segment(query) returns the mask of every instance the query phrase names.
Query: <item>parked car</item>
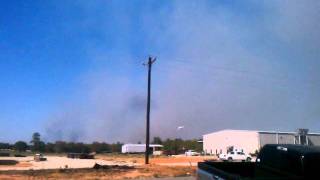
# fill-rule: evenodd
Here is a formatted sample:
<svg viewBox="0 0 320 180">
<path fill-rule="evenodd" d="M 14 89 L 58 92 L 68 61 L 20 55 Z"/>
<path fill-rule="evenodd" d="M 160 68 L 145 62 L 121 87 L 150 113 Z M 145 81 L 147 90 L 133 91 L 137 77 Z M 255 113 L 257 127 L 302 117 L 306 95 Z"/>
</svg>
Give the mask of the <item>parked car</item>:
<svg viewBox="0 0 320 180">
<path fill-rule="evenodd" d="M 223 154 L 223 153 L 219 155 L 219 159 L 223 161 L 251 161 L 252 157 L 250 155 L 243 153 L 245 152 L 237 151 L 232 151 L 226 154 Z"/>
<path fill-rule="evenodd" d="M 197 156 L 201 154 L 193 150 L 189 150 L 185 152 L 185 155 L 188 156 Z"/>
</svg>

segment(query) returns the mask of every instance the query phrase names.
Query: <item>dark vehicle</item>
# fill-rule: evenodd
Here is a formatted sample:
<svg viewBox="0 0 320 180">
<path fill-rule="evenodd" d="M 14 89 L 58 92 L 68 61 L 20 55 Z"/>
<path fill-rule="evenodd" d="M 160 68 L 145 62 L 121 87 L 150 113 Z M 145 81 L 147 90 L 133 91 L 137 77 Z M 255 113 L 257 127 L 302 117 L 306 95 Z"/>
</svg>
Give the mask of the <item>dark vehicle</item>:
<svg viewBox="0 0 320 180">
<path fill-rule="evenodd" d="M 10 153 L 2 152 L 0 152 L 0 157 L 9 157 L 10 155 Z"/>
<path fill-rule="evenodd" d="M 26 155 L 20 154 L 14 154 L 14 157 L 26 157 Z"/>
<path fill-rule="evenodd" d="M 82 153 L 68 153 L 67 156 L 68 158 L 77 159 L 94 159 L 94 154 Z"/>
<path fill-rule="evenodd" d="M 297 145 L 288 145 L 271 144 L 263 146 L 255 162 L 210 162 L 210 161 L 198 163 L 198 170 L 197 175 L 199 180 L 221 180 L 225 179 L 232 180 L 249 180 L 254 179 L 258 180 L 263 179 L 275 180 L 290 179 L 314 179 L 319 176 L 320 170 L 320 147 Z"/>
<path fill-rule="evenodd" d="M 19 163 L 19 162 L 15 160 L 1 159 L 0 160 L 0 166 L 3 165 L 7 166 L 8 165 L 15 165 Z"/>
</svg>

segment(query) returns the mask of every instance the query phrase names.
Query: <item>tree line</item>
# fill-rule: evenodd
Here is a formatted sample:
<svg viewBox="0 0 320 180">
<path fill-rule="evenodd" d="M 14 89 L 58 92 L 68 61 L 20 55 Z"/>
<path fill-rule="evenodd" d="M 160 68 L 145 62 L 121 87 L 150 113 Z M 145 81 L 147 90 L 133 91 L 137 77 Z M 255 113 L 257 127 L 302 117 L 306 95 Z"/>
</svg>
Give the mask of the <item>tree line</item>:
<svg viewBox="0 0 320 180">
<path fill-rule="evenodd" d="M 40 133 L 35 132 L 37 133 L 33 133 L 32 138 L 29 144 L 24 141 L 18 141 L 14 144 L 4 143 L 0 143 L 0 149 L 11 149 L 16 151 L 23 152 L 29 150 L 33 152 L 60 153 L 66 153 L 70 152 L 79 153 L 87 153 L 91 152 L 102 153 L 117 153 L 121 152 L 121 148 L 123 144 L 119 142 L 115 143 L 95 142 L 90 143 L 74 142 L 59 141 L 53 142 L 48 142 L 46 143 L 43 141 L 41 139 Z M 151 143 L 156 144 L 160 144 L 164 146 L 163 149 L 166 154 L 178 154 L 190 149 L 195 150 L 199 152 L 202 151 L 202 144 L 195 139 L 191 140 L 173 139 L 169 139 L 163 140 L 159 137 L 154 137 Z"/>
<path fill-rule="evenodd" d="M 202 152 L 203 151 L 203 147 L 202 143 L 199 143 L 197 139 L 188 140 L 184 140 L 179 138 L 173 139 L 169 139 L 163 140 L 159 137 L 154 137 L 152 143 L 155 144 L 159 144 L 163 145 L 163 149 L 166 155 L 167 154 L 179 154 L 183 153 L 188 150 L 194 150 L 198 152 Z"/>
<path fill-rule="evenodd" d="M 51 142 L 45 143 L 45 142 L 41 140 L 41 136 L 40 133 L 36 132 L 37 133 L 33 133 L 32 138 L 29 144 L 27 142 L 23 141 L 17 141 L 17 142 L 13 144 L 5 143 L 0 143 L 0 149 L 10 149 L 21 152 L 25 152 L 25 151 L 29 150 L 33 152 L 60 153 L 67 153 L 71 152 L 78 153 L 85 153 L 94 152 L 99 153 L 108 152 L 121 152 L 121 148 L 122 144 L 119 142 L 110 144 L 103 142 L 84 143 L 80 142 L 71 142 L 61 141 Z"/>
</svg>

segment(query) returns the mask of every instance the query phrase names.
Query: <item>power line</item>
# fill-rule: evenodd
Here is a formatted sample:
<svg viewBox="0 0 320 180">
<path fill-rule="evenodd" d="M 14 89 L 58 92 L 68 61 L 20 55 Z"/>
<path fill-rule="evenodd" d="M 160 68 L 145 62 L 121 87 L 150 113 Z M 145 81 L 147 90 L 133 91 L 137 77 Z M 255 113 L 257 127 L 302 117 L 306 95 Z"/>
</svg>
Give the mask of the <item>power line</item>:
<svg viewBox="0 0 320 180">
<path fill-rule="evenodd" d="M 282 83 L 288 85 L 285 83 L 289 81 L 293 82 L 310 86 L 315 87 L 320 87 L 320 84 L 314 81 L 307 80 L 303 79 L 299 79 L 286 76 L 279 76 L 272 74 L 265 73 L 246 70 L 240 70 L 221 66 L 217 66 L 207 63 L 200 63 L 196 64 L 189 61 L 179 60 L 175 60 L 165 65 L 169 65 L 169 66 L 163 66 L 163 67 L 160 71 L 166 70 L 170 70 L 170 66 L 176 71 L 177 69 L 174 65 L 174 63 L 181 63 L 188 66 L 188 67 L 181 68 L 181 64 L 179 69 L 180 71 L 184 71 L 198 73 L 203 73 L 203 71 L 197 71 L 197 69 L 203 70 L 205 69 L 211 72 L 213 72 L 210 70 L 214 69 L 220 71 L 225 71 L 234 73 L 251 78 L 260 78 L 264 80 L 266 80 L 266 79 Z M 217 73 L 216 70 L 215 73 Z"/>
</svg>

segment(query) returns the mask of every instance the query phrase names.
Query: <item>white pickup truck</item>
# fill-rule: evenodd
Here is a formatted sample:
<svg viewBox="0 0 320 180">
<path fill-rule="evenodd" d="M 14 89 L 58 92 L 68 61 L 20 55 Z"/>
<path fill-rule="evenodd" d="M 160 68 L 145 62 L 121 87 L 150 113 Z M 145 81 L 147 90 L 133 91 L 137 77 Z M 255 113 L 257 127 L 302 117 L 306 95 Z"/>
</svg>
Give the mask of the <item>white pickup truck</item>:
<svg viewBox="0 0 320 180">
<path fill-rule="evenodd" d="M 198 156 L 201 154 L 193 150 L 189 150 L 185 152 L 185 155 L 188 156 Z"/>
<path fill-rule="evenodd" d="M 244 153 L 245 152 L 237 151 L 232 151 L 226 154 L 221 154 L 219 155 L 219 159 L 223 161 L 251 161 L 252 157 L 251 156 Z"/>
</svg>

